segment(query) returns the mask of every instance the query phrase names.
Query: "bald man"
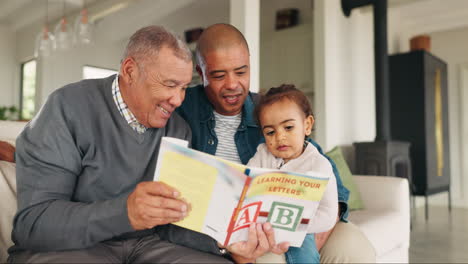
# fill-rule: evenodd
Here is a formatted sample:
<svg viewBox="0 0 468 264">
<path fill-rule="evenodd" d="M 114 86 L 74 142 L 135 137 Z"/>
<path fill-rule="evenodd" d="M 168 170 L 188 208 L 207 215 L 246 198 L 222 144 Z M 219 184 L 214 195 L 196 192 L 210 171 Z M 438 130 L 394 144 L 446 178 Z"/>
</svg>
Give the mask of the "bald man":
<svg viewBox="0 0 468 264">
<path fill-rule="evenodd" d="M 186 98 L 181 107 L 177 109 L 178 113 L 188 122 L 192 130 L 192 148 L 239 163 L 246 164 L 255 153 L 258 145 L 263 140 L 261 132 L 254 119 L 253 112 L 258 95 L 253 93 L 249 92 L 250 80 L 250 71 L 249 50 L 247 42 L 241 32 L 231 25 L 225 24 L 216 24 L 205 29 L 198 41 L 196 50 L 197 70 L 202 79 L 203 84 L 187 90 Z M 339 206 L 340 210 L 335 228 L 326 233 L 316 234 L 315 238 L 316 244 L 321 254 L 321 262 L 349 263 L 366 262 L 375 262 L 375 252 L 371 244 L 358 228 L 345 220 L 348 214 L 347 201 L 349 197 L 349 192 L 343 185 L 334 163 L 330 159 L 337 181 Z M 279 254 L 287 251 L 287 246 L 283 243 L 278 245 L 271 245 L 272 251 Z M 319 150 L 323 154 L 321 149 L 315 142 L 311 141 Z"/>
</svg>

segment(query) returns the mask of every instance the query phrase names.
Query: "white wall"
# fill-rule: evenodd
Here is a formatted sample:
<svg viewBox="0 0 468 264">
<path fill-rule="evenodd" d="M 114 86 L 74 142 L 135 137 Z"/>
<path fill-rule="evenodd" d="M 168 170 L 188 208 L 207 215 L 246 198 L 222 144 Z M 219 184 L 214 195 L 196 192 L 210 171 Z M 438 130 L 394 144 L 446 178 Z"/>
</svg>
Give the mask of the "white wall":
<svg viewBox="0 0 468 264">
<path fill-rule="evenodd" d="M 13 90 L 14 85 L 14 81 L 16 77 L 16 72 L 19 71 L 19 67 L 15 62 L 15 35 L 7 26 L 0 24 L 0 78 L 1 82 L 0 89 L 0 106 L 5 106 L 18 105 L 15 100 L 15 96 Z"/>
<path fill-rule="evenodd" d="M 294 84 L 308 95 L 312 103 L 313 101 L 313 27 L 312 11 L 313 13 L 312 1 L 308 0 L 292 0 L 288 1 L 278 0 L 261 0 L 260 23 L 260 63 L 261 67 L 260 76 L 260 86 L 261 90 L 265 91 L 270 88 L 285 83 Z M 299 11 L 299 25 L 289 28 L 275 31 L 276 11 L 284 8 L 297 8 Z"/>
<path fill-rule="evenodd" d="M 341 13 L 341 0 L 316 0 L 314 12 L 314 58 L 315 78 L 314 83 L 315 87 L 316 123 L 317 139 L 324 149 L 328 150 L 337 145 L 348 144 L 358 141 L 373 141 L 375 137 L 375 105 L 373 47 L 372 13 L 368 12 L 363 13 L 358 10 L 354 10 L 348 19 Z"/>
<path fill-rule="evenodd" d="M 38 105 L 40 106 L 51 92 L 69 83 L 81 80 L 82 76 L 82 66 L 89 65 L 118 70 L 121 57 L 129 36 L 141 27 L 153 24 L 163 25 L 183 37 L 183 31 L 195 27 L 205 27 L 213 23 L 228 22 L 229 18 L 229 1 L 197 0 L 199 1 L 184 0 L 170 6 L 165 6 L 172 3 L 145 0 L 107 17 L 96 24 L 96 30 L 95 34 L 96 40 L 94 45 L 86 47 L 77 47 L 60 53 L 56 52 L 51 56 L 38 62 Z M 33 55 L 35 37 L 41 28 L 41 25 L 33 25 L 18 31 L 17 36 L 18 49 L 16 53 L 16 63 L 31 59 Z M 14 91 L 9 93 L 19 94 L 19 85 L 15 85 Z M 213 12 L 206 7 L 215 8 L 219 12 Z"/>
<path fill-rule="evenodd" d="M 119 31 L 119 28 L 105 29 L 97 24 L 95 33 L 96 39 L 95 44 L 85 47 L 74 47 L 68 50 L 59 52 L 55 51 L 51 56 L 38 60 L 37 69 L 37 92 L 36 111 L 44 103 L 50 93 L 55 90 L 69 83 L 78 81 L 82 79 L 82 66 L 89 65 L 113 69 L 118 69 L 122 50 L 120 43 L 108 43 L 106 39 L 102 39 L 102 31 L 109 30 Z M 42 26 L 41 24 L 36 24 L 22 29 L 16 33 L 16 37 L 17 49 L 15 59 L 17 64 L 34 58 L 34 51 L 35 39 Z M 14 94 L 19 94 L 20 85 L 15 85 L 14 90 Z M 51 23 L 51 29 L 55 24 Z"/>
</svg>

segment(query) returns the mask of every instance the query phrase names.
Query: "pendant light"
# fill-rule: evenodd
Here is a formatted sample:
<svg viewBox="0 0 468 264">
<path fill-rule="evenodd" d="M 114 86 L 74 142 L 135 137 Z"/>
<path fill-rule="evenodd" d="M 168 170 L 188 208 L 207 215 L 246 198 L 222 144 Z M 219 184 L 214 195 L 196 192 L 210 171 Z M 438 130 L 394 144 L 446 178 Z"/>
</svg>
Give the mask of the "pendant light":
<svg viewBox="0 0 468 264">
<path fill-rule="evenodd" d="M 72 42 L 72 33 L 68 24 L 68 22 L 65 15 L 66 13 L 66 0 L 63 0 L 62 13 L 62 17 L 57 25 L 56 25 L 54 33 L 55 37 L 56 45 L 57 49 L 62 51 L 71 48 Z"/>
<path fill-rule="evenodd" d="M 86 0 L 85 0 L 81 11 L 75 22 L 74 29 L 74 38 L 75 44 L 80 45 L 85 45 L 92 44 L 94 40 L 93 35 L 94 27 L 93 23 L 89 20 L 87 7 L 86 4 Z"/>
<path fill-rule="evenodd" d="M 44 25 L 42 29 L 39 33 L 36 39 L 34 55 L 37 58 L 41 58 L 50 56 L 55 48 L 55 39 L 51 32 L 49 31 L 48 22 L 48 0 L 46 0 L 45 9 L 45 20 Z"/>
</svg>

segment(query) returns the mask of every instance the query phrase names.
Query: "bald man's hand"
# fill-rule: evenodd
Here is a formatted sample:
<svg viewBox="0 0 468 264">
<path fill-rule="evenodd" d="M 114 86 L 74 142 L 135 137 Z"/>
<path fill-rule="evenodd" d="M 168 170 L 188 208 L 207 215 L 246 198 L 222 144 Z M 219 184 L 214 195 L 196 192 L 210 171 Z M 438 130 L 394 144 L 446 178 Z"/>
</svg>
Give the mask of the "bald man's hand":
<svg viewBox="0 0 468 264">
<path fill-rule="evenodd" d="M 138 184 L 134 191 L 129 196 L 127 200 L 127 206 L 128 216 L 131 226 L 136 230 L 149 229 L 159 225 L 163 225 L 179 221 L 186 217 L 189 209 L 189 204 L 181 199 L 180 198 L 180 193 L 175 189 L 161 182 L 143 182 Z"/>
<path fill-rule="evenodd" d="M 257 258 L 258 258 L 269 252 L 277 254 L 284 254 L 289 248 L 289 243 L 285 242 L 278 244 L 276 244 L 274 236 L 274 231 L 270 223 L 252 223 L 249 227 L 248 240 L 240 242 L 234 243 L 227 248 L 231 255 L 235 263 L 255 263 Z"/>
<path fill-rule="evenodd" d="M 15 163 L 14 157 L 15 153 L 15 147 L 9 143 L 4 141 L 0 141 L 0 160 L 2 160 Z"/>
</svg>

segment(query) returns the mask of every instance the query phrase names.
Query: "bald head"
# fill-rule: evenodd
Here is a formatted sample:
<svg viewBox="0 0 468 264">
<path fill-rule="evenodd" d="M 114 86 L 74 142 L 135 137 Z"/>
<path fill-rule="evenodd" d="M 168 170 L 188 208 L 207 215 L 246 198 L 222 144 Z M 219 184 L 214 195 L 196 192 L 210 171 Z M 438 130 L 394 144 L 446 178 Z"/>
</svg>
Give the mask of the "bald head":
<svg viewBox="0 0 468 264">
<path fill-rule="evenodd" d="M 196 53 L 196 57 L 198 65 L 205 65 L 205 56 L 207 53 L 219 50 L 226 50 L 232 47 L 244 46 L 248 50 L 248 45 L 242 33 L 238 29 L 231 25 L 227 24 L 214 24 L 205 29 L 201 35 L 197 42 Z"/>
</svg>

